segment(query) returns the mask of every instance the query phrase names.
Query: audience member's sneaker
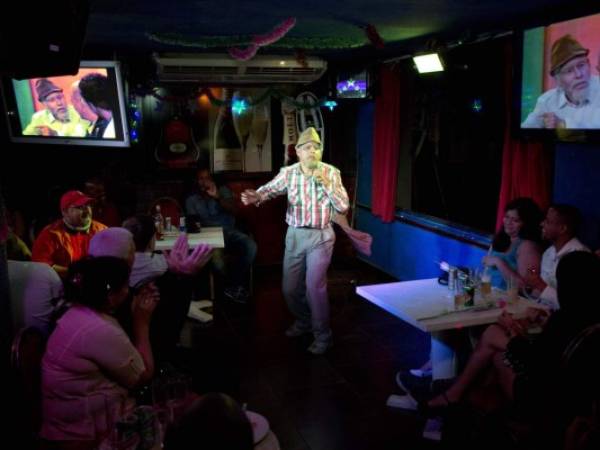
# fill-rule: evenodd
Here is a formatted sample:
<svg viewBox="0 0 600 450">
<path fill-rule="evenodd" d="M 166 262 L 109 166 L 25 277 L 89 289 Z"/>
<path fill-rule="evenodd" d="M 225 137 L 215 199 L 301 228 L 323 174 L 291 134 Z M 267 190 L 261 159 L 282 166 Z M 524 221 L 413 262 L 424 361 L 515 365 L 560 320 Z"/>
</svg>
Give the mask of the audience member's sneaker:
<svg viewBox="0 0 600 450">
<path fill-rule="evenodd" d="M 224 290 L 224 295 L 228 298 L 235 302 L 243 304 L 247 304 L 249 297 L 249 293 L 244 287 L 240 286 L 235 286 L 231 287 L 226 287 Z"/>
<path fill-rule="evenodd" d="M 390 407 L 395 408 L 401 409 L 409 411 L 417 411 L 419 406 L 417 401 L 408 393 L 404 395 L 397 395 L 393 394 L 389 396 L 385 404 Z"/>
<path fill-rule="evenodd" d="M 302 325 L 297 321 L 296 321 L 285 331 L 285 335 L 290 338 L 299 337 L 306 334 L 310 334 L 311 333 L 311 329 L 306 327 Z"/>
<path fill-rule="evenodd" d="M 404 392 L 412 396 L 418 402 L 428 399 L 431 395 L 431 379 L 427 378 L 414 377 L 409 371 L 401 371 L 396 374 L 396 383 Z"/>
<path fill-rule="evenodd" d="M 443 419 L 439 417 L 430 418 L 426 421 L 423 432 L 422 437 L 429 440 L 436 441 L 441 441 L 443 424 Z"/>
<path fill-rule="evenodd" d="M 323 354 L 333 346 L 331 345 L 333 345 L 331 341 L 316 341 L 316 340 L 308 347 L 307 351 L 315 355 L 321 355 Z"/>
<path fill-rule="evenodd" d="M 410 374 L 418 378 L 427 378 L 432 376 L 432 370 L 430 369 L 413 369 L 409 370 Z"/>
</svg>

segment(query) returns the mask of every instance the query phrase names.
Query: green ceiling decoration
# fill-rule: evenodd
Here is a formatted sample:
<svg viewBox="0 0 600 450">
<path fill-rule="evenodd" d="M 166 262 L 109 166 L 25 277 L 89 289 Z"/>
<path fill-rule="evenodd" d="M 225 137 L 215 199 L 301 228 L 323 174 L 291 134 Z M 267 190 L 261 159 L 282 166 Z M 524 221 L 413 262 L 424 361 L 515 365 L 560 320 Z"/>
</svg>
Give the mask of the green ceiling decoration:
<svg viewBox="0 0 600 450">
<path fill-rule="evenodd" d="M 146 33 L 147 38 L 153 41 L 163 44 L 199 48 L 225 48 L 233 46 L 243 46 L 251 44 L 252 40 L 252 36 L 203 36 L 195 38 L 191 38 L 175 33 Z M 369 40 L 363 35 L 359 35 L 354 37 L 330 36 L 306 37 L 289 37 L 288 35 L 270 46 L 273 48 L 296 49 L 300 48 L 314 50 L 321 49 L 344 49 L 357 48 L 369 44 Z"/>
</svg>

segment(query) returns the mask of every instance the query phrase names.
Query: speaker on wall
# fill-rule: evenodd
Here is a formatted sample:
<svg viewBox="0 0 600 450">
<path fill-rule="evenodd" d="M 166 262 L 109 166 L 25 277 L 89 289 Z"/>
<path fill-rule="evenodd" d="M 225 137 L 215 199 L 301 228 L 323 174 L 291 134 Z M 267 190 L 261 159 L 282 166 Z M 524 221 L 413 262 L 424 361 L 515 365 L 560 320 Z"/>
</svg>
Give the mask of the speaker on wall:
<svg viewBox="0 0 600 450">
<path fill-rule="evenodd" d="M 78 72 L 89 12 L 89 0 L 41 0 L 27 1 L 12 2 L 11 8 L 4 7 L 0 19 L 0 73 L 17 79 L 74 74 Z"/>
</svg>

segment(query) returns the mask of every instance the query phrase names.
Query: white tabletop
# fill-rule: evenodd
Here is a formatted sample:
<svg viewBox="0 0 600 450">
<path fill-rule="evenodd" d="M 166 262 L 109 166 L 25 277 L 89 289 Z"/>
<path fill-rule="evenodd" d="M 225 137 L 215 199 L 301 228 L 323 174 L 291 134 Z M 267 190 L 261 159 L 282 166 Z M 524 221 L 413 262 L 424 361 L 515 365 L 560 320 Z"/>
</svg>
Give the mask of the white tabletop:
<svg viewBox="0 0 600 450">
<path fill-rule="evenodd" d="M 224 240 L 222 227 L 203 227 L 200 233 L 192 233 L 188 234 L 188 242 L 191 249 L 202 243 L 209 244 L 214 248 L 224 248 Z M 172 248 L 180 233 L 178 232 L 166 232 L 164 235 L 162 240 L 157 240 L 155 246 L 155 250 L 168 250 Z"/>
<path fill-rule="evenodd" d="M 436 278 L 429 279 L 361 286 L 356 287 L 357 294 L 361 296 L 401 319 L 426 332 L 446 330 L 494 323 L 503 310 L 499 306 L 483 310 L 477 307 L 460 311 L 454 311 L 454 299 L 447 287 L 439 284 Z M 541 307 L 538 304 L 520 297 L 516 303 L 507 305 L 506 309 L 517 317 L 523 316 L 528 306 Z M 490 298 L 496 301 L 506 298 L 506 292 L 494 290 Z M 479 302 L 476 298 L 476 307 Z"/>
</svg>

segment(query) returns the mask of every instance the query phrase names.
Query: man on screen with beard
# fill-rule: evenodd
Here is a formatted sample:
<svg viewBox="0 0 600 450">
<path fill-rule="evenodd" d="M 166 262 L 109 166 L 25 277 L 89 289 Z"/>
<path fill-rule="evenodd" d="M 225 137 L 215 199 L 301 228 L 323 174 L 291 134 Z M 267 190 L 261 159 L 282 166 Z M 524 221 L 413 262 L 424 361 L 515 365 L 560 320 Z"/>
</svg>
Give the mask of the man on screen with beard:
<svg viewBox="0 0 600 450">
<path fill-rule="evenodd" d="M 600 82 L 597 76 L 592 76 L 590 62 L 588 57 L 589 51 L 570 35 L 565 35 L 553 43 L 551 54 L 551 62 L 550 73 L 556 83 L 556 87 L 545 92 L 538 98 L 535 108 L 522 124 L 522 128 L 550 128 L 583 129 L 600 128 Z"/>
<path fill-rule="evenodd" d="M 80 116 L 73 106 L 68 104 L 61 88 L 46 78 L 41 78 L 35 81 L 35 88 L 38 99 L 46 108 L 33 114 L 31 121 L 23 131 L 23 135 L 63 136 L 78 137 L 82 137 L 86 136 L 88 127 L 92 124 Z"/>
</svg>

